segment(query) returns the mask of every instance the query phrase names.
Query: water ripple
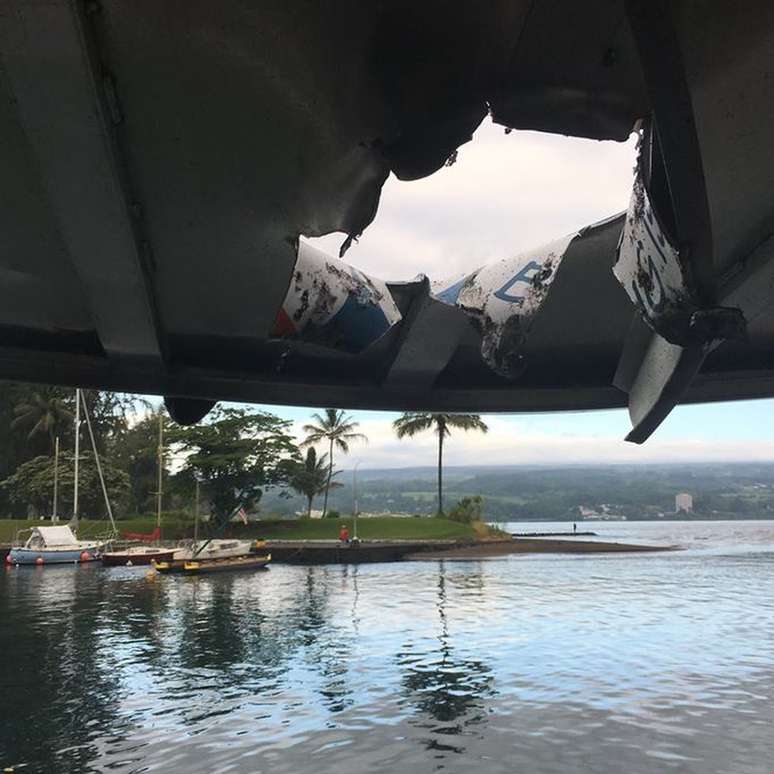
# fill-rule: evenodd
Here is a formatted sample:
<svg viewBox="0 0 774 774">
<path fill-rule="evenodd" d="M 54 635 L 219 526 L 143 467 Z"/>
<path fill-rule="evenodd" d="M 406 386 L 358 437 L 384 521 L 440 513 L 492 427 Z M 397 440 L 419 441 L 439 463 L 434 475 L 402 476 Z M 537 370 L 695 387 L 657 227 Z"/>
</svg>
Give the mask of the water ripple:
<svg viewBox="0 0 774 774">
<path fill-rule="evenodd" d="M 273 567 L 265 573 L 204 578 L 149 578 L 143 569 L 85 567 L 8 569 L 0 577 L 0 601 L 4 721 L 0 726 L 0 765 L 27 765 L 29 771 L 185 771 L 358 772 L 371 770 L 467 772 L 475 766 L 488 771 L 763 772 L 774 754 L 770 732 L 774 709 L 774 526 L 737 524 L 694 525 L 682 535 L 687 551 L 662 555 L 581 557 L 519 556 L 496 562 L 424 562 L 356 567 Z M 626 539 L 638 525 L 609 525 Z M 678 542 L 674 525 L 660 525 L 671 542 Z M 641 539 L 656 542 L 652 525 L 645 525 Z"/>
</svg>

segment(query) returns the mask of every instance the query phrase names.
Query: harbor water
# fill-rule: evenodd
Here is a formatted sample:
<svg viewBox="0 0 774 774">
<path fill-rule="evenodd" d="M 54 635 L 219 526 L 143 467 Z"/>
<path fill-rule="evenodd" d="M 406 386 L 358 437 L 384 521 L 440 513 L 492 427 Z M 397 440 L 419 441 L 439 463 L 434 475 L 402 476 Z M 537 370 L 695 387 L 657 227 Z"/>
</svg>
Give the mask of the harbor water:
<svg viewBox="0 0 774 774">
<path fill-rule="evenodd" d="M 583 523 L 603 540 L 680 545 L 686 550 L 662 553 L 602 555 L 520 555 L 477 561 L 422 561 L 354 566 L 273 566 L 265 571 L 198 577 L 159 577 L 142 568 L 105 568 L 95 565 L 7 568 L 0 573 L 0 768 L 34 772 L 378 772 L 735 772 L 771 772 L 774 745 L 774 522 Z M 512 525 L 510 531 L 566 529 L 567 525 Z"/>
</svg>

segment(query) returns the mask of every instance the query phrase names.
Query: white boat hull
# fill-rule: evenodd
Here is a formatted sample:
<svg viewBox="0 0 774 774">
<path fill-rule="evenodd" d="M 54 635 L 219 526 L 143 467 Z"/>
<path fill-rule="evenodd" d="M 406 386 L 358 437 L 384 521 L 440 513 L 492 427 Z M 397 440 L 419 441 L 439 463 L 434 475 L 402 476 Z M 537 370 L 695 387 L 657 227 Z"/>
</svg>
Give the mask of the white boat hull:
<svg viewBox="0 0 774 774">
<path fill-rule="evenodd" d="M 173 556 L 173 561 L 187 561 L 195 559 L 201 561 L 216 559 L 232 558 L 246 555 L 250 553 L 251 541 L 216 539 L 204 545 L 204 541 L 200 541 L 200 544 L 205 546 L 197 553 L 194 547 L 185 548 L 176 550 Z"/>
</svg>

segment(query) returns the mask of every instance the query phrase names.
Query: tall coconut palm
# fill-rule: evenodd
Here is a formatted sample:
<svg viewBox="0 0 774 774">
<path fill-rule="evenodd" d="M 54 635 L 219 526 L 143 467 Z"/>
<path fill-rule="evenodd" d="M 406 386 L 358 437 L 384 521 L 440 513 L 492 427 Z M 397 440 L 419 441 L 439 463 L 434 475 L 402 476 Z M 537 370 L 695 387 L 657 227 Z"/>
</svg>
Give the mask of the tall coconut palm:
<svg viewBox="0 0 774 774">
<path fill-rule="evenodd" d="M 309 447 L 304 462 L 292 461 L 289 466 L 288 483 L 293 489 L 307 498 L 307 518 L 311 517 L 314 497 L 325 492 L 328 485 L 328 458 L 325 453 L 318 458 L 314 447 Z M 342 485 L 332 480 L 329 487 L 333 488 Z M 334 477 L 339 473 L 335 470 L 332 477 Z"/>
<path fill-rule="evenodd" d="M 451 435 L 451 428 L 467 431 L 474 430 L 486 433 L 489 429 L 478 414 L 457 414 L 418 412 L 406 412 L 393 422 L 393 426 L 399 439 L 413 436 L 432 428 L 438 437 L 438 471 L 437 476 L 438 498 L 438 515 L 443 515 L 442 467 L 443 469 L 443 451 L 444 439 Z"/>
<path fill-rule="evenodd" d="M 11 428 L 30 427 L 28 438 L 32 440 L 36 435 L 44 433 L 48 436 L 51 452 L 53 452 L 57 430 L 73 422 L 73 417 L 66 400 L 59 396 L 56 390 L 44 388 L 31 393 L 13 408 L 15 417 L 11 424 Z"/>
<path fill-rule="evenodd" d="M 327 442 L 329 447 L 328 456 L 328 475 L 324 494 L 323 519 L 327 513 L 328 496 L 334 467 L 334 448 L 344 453 L 348 453 L 350 443 L 361 441 L 367 442 L 367 438 L 364 434 L 356 432 L 359 423 L 353 421 L 343 410 L 331 409 L 326 409 L 322 415 L 317 413 L 312 415 L 313 422 L 302 427 L 306 437 L 300 446 L 305 447 Z"/>
</svg>

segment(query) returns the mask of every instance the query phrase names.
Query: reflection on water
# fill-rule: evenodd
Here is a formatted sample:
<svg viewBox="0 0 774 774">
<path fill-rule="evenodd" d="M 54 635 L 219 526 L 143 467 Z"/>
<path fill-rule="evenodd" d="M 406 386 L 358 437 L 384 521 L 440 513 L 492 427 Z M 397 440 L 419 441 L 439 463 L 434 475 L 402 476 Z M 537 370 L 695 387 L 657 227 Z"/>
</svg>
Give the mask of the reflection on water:
<svg viewBox="0 0 774 774">
<path fill-rule="evenodd" d="M 766 772 L 774 749 L 770 728 L 774 715 L 774 531 L 766 524 L 719 525 L 692 525 L 686 552 L 635 556 L 519 556 L 488 562 L 424 562 L 353 567 L 273 567 L 267 572 L 195 578 L 149 577 L 144 569 L 81 567 L 7 569 L 0 575 L 0 686 L 4 700 L 0 728 L 0 765 L 28 764 L 27 771 L 263 771 L 280 772 L 445 771 L 623 771 Z M 633 541 L 637 525 L 609 525 Z"/>
<path fill-rule="evenodd" d="M 485 717 L 483 697 L 492 693 L 491 669 L 481 660 L 456 655 L 449 632 L 447 614 L 446 569 L 442 560 L 439 564 L 437 609 L 439 620 L 437 643 L 427 649 L 419 649 L 409 642 L 398 655 L 398 665 L 405 675 L 402 684 L 405 702 L 417 709 L 419 719 L 414 721 L 417 726 L 428 729 L 434 734 L 427 742 L 427 747 L 464 752 L 460 745 L 442 744 L 435 735 L 443 735 L 450 739 L 461 737 L 467 726 L 481 723 Z"/>
</svg>

